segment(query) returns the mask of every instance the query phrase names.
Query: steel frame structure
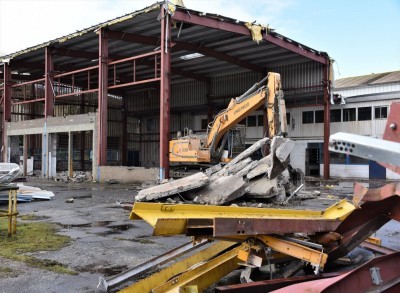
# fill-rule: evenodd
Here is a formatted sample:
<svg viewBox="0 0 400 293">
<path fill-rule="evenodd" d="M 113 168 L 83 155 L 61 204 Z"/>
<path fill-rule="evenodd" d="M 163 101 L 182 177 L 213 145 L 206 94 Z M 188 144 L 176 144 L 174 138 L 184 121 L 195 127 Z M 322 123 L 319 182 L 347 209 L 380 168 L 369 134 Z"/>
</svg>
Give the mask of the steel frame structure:
<svg viewBox="0 0 400 293">
<path fill-rule="evenodd" d="M 98 132 L 98 166 L 107 165 L 107 96 L 110 90 L 114 91 L 126 87 L 155 82 L 159 83 L 160 91 L 160 154 L 160 179 L 169 178 L 168 144 L 170 131 L 170 114 L 171 78 L 172 74 L 178 75 L 202 82 L 211 83 L 209 77 L 178 68 L 171 67 L 171 50 L 195 52 L 238 66 L 247 70 L 264 74 L 265 68 L 209 47 L 173 39 L 171 32 L 171 26 L 178 22 L 188 25 L 194 25 L 223 32 L 233 33 L 239 36 L 251 36 L 251 32 L 241 24 L 225 22 L 215 18 L 202 17 L 180 9 L 172 12 L 162 3 L 159 7 L 160 15 L 160 37 L 155 37 L 121 31 L 112 30 L 105 26 L 97 30 L 98 38 L 98 52 L 54 47 L 50 44 L 45 47 L 44 63 L 15 60 L 3 64 L 3 87 L 1 87 L 1 107 L 3 111 L 3 126 L 2 147 L 7 144 L 7 135 L 5 129 L 5 123 L 11 121 L 11 110 L 13 106 L 40 102 L 45 105 L 43 114 L 45 118 L 53 116 L 55 103 L 60 98 L 66 98 L 79 94 L 98 93 L 98 111 L 99 115 Z M 330 131 L 329 98 L 330 84 L 329 80 L 330 60 L 328 56 L 317 54 L 311 50 L 275 35 L 264 33 L 262 37 L 265 41 L 322 65 L 324 69 L 323 85 L 324 89 L 323 93 L 325 117 L 324 124 L 324 177 L 329 179 L 329 152 L 327 151 Z M 109 40 L 115 40 L 153 46 L 160 48 L 146 53 L 133 56 L 125 56 L 109 55 Z M 12 102 L 12 91 L 25 85 L 33 85 L 44 84 L 44 95 L 38 98 Z M 91 59 L 98 58 L 98 65 L 79 69 L 68 65 L 54 65 L 54 55 Z M 20 80 L 31 77 L 35 79 L 20 83 L 12 84 L 11 67 L 18 66 L 25 68 L 44 68 L 44 76 L 27 76 L 19 75 Z M 118 65 L 132 63 L 133 79 L 116 84 L 116 73 Z M 137 81 L 135 72 L 140 58 L 140 64 L 155 68 L 153 77 Z M 67 83 L 72 89 L 69 93 L 58 94 L 56 89 Z M 75 75 L 87 75 L 87 84 L 78 84 L 75 80 Z M 98 84 L 97 88 L 91 85 L 97 74 Z M 142 59 L 154 55 L 154 63 Z M 211 116 L 212 104 L 208 102 L 208 116 Z M 113 72 L 112 81 L 110 84 L 110 68 Z M 57 74 L 57 70 L 64 70 L 62 74 Z"/>
</svg>

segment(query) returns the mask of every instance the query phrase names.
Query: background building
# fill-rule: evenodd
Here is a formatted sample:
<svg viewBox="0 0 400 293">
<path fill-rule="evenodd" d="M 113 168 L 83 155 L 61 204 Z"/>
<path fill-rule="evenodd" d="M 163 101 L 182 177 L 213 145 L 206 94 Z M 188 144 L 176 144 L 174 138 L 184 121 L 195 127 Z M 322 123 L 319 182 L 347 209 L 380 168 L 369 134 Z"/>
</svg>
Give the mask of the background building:
<svg viewBox="0 0 400 293">
<path fill-rule="evenodd" d="M 395 102 L 400 102 L 400 71 L 391 72 L 339 79 L 335 81 L 334 93 L 342 95 L 345 99 L 346 104 L 332 105 L 330 110 L 331 134 L 338 132 L 345 132 L 374 137 L 382 138 L 391 104 Z M 303 169 L 306 175 L 323 175 L 323 165 L 322 158 L 324 153 L 323 144 L 323 125 L 324 119 L 322 106 L 314 105 L 309 105 L 305 107 L 292 107 L 287 111 L 290 117 L 289 136 L 296 141 L 296 146 L 291 155 L 291 163 L 296 167 Z M 336 177 L 381 178 L 396 179 L 400 176 L 372 161 L 342 154 L 330 153 L 330 175 Z"/>
</svg>

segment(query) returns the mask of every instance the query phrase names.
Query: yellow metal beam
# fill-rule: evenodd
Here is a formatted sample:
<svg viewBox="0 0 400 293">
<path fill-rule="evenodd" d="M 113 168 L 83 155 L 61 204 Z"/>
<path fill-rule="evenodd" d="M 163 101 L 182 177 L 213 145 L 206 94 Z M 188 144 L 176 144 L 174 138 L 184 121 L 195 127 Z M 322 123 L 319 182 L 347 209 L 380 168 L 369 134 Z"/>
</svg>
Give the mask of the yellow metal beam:
<svg viewBox="0 0 400 293">
<path fill-rule="evenodd" d="M 192 288 L 196 286 L 198 292 L 201 292 L 240 266 L 238 263 L 239 259 L 237 257 L 240 250 L 244 248 L 248 244 L 243 244 L 240 246 L 232 249 L 226 252 L 183 273 L 169 280 L 165 283 L 158 287 L 153 289 L 151 293 L 157 293 L 172 292 L 178 293 L 189 291 L 185 288 Z"/>
<path fill-rule="evenodd" d="M 276 237 L 265 235 L 256 235 L 253 239 L 258 239 L 272 249 L 276 251 L 293 257 L 302 260 L 306 261 L 319 268 L 322 270 L 327 260 L 327 254 L 323 253 L 323 251 L 316 250 L 306 246 L 284 239 L 280 239 Z M 233 237 L 224 237 L 224 240 L 230 241 L 228 240 L 237 241 L 246 241 L 247 238 L 244 236 L 235 236 Z"/>
<path fill-rule="evenodd" d="M 208 206 L 200 205 L 178 204 L 148 203 L 136 202 L 130 215 L 130 219 L 134 220 L 139 219 L 143 219 L 156 229 L 154 235 L 169 235 L 185 233 L 187 221 L 187 219 L 203 219 L 226 218 L 247 218 L 284 219 L 309 219 L 342 220 L 348 216 L 355 208 L 352 204 L 348 203 L 345 199 L 323 210 L 305 210 L 283 209 L 261 208 L 234 207 L 230 206 Z"/>
<path fill-rule="evenodd" d="M 214 256 L 235 245 L 235 243 L 231 242 L 219 241 L 204 249 L 186 258 L 171 265 L 144 279 L 143 279 L 120 291 L 125 293 L 130 292 L 134 293 L 141 292 L 149 292 L 153 289 L 163 284 L 175 276 L 185 272 L 194 265 L 200 263 L 204 262 L 208 260 Z"/>
</svg>

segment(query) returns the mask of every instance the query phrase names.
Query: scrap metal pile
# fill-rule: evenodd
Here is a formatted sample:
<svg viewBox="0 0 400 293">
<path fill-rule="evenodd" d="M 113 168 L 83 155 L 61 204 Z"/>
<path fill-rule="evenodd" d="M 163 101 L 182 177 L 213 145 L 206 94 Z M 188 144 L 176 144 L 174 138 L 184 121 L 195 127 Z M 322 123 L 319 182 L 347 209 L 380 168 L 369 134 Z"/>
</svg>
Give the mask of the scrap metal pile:
<svg viewBox="0 0 400 293">
<path fill-rule="evenodd" d="M 130 216 L 131 220 L 145 220 L 154 228 L 153 236 L 184 235 L 191 237 L 191 241 L 177 248 L 138 266 L 108 279 L 100 278 L 100 285 L 107 290 L 112 290 L 129 281 L 133 282 L 121 292 L 202 292 L 214 284 L 213 290 L 217 292 L 268 292 L 288 286 L 305 286 L 306 290 L 313 286 L 315 292 L 338 292 L 339 286 L 347 286 L 350 281 L 354 292 L 394 288 L 400 284 L 398 272 L 400 268 L 400 253 L 381 246 L 370 236 L 391 219 L 400 221 L 400 184 L 393 183 L 374 190 L 369 190 L 361 185 L 355 184 L 353 201 L 334 199 L 329 206 L 295 206 L 278 204 L 276 208 L 223 205 L 255 193 L 261 198 L 273 198 L 285 203 L 294 193 L 287 197 L 288 190 L 300 189 L 288 184 L 290 175 L 281 175 L 288 172 L 288 157 L 294 146 L 294 142 L 282 137 L 274 137 L 270 143 L 268 139 L 262 139 L 223 167 L 216 166 L 188 177 L 148 188 L 139 192 Z M 359 246 L 382 255 L 390 254 L 393 258 L 378 258 L 367 264 L 344 274 L 334 271 L 341 264 L 352 264 L 356 262 L 346 255 Z M 269 155 L 259 160 L 250 159 L 251 154 L 265 146 L 269 146 Z M 234 274 L 238 284 L 215 287 L 215 283 Z M 364 273 L 377 263 L 380 267 L 371 268 L 370 278 L 355 282 L 359 275 Z M 259 194 L 254 191 L 258 181 L 264 185 Z M 287 292 L 298 292 L 298 287 L 290 287 Z M 312 285 L 313 280 L 318 280 L 317 285 Z"/>
<path fill-rule="evenodd" d="M 178 201 L 191 202 L 200 204 L 221 205 L 231 202 L 244 196 L 247 199 L 272 199 L 282 202 L 293 187 L 290 182 L 290 174 L 287 168 L 289 155 L 294 146 L 294 142 L 284 137 L 276 136 L 271 141 L 267 138 L 261 139 L 236 157 L 223 167 L 219 164 L 208 169 L 204 172 L 199 172 L 189 176 L 176 180 L 170 180 L 166 183 L 141 190 L 135 198 L 135 202 L 146 201 L 160 201 L 168 198 L 170 202 Z M 269 155 L 266 156 L 259 160 L 252 160 L 249 156 L 263 149 L 269 149 Z"/>
</svg>

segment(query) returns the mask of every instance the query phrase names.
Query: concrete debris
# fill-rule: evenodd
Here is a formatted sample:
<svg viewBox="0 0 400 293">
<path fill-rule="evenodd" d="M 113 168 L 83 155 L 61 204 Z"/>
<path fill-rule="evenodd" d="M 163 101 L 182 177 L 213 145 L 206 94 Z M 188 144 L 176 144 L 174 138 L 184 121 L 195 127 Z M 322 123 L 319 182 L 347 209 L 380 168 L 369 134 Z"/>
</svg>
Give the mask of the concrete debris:
<svg viewBox="0 0 400 293">
<path fill-rule="evenodd" d="M 197 193 L 194 202 L 202 204 L 221 205 L 231 201 L 242 196 L 247 192 L 246 183 L 242 177 L 238 177 L 234 175 L 227 175 L 219 178 L 213 181 L 208 185 Z"/>
<path fill-rule="evenodd" d="M 20 176 L 21 173 L 20 168 L 17 164 L 13 163 L 0 163 L 0 184 L 6 184 L 10 183 L 15 179 Z"/>
<path fill-rule="evenodd" d="M 64 171 L 57 173 L 55 177 L 54 178 L 55 181 L 61 181 L 65 183 L 71 182 L 78 183 L 89 182 L 93 181 L 93 177 L 91 172 L 78 171 L 74 171 L 72 177 L 69 177 L 67 171 Z"/>
<path fill-rule="evenodd" d="M 272 167 L 272 156 L 270 155 L 267 156 L 259 160 L 256 167 L 247 174 L 246 176 L 248 179 L 252 179 L 258 176 L 263 175 L 269 172 L 269 171 Z"/>
<path fill-rule="evenodd" d="M 150 201 L 163 199 L 170 203 L 175 203 L 185 201 L 192 201 L 199 204 L 222 205 L 229 203 L 245 195 L 247 199 L 261 199 L 272 200 L 278 202 L 283 202 L 286 198 L 293 186 L 291 182 L 291 175 L 288 170 L 288 157 L 295 143 L 286 138 L 277 136 L 270 141 L 268 138 L 263 138 L 244 151 L 223 167 L 218 164 L 206 170 L 174 181 L 170 180 L 159 185 L 147 188 L 140 191 L 136 197 L 136 201 Z M 270 154 L 258 160 L 254 160 L 249 157 L 264 146 L 270 149 Z M 260 206 L 260 203 L 255 203 L 254 206 Z M 179 197 L 173 198 L 174 195 L 179 195 Z M 294 169 L 289 166 L 290 170 Z"/>
<path fill-rule="evenodd" d="M 50 191 L 39 189 L 41 188 L 24 185 L 23 183 L 17 183 L 16 186 L 18 187 L 17 194 L 17 201 L 20 202 L 30 202 L 33 200 L 50 200 L 53 196 L 54 198 L 54 193 Z M 0 191 L 0 202 L 3 202 L 8 201 L 8 192 L 7 188 L 5 188 Z"/>
<path fill-rule="evenodd" d="M 74 198 L 70 198 L 65 201 L 67 203 L 73 203 L 74 202 Z"/>
<path fill-rule="evenodd" d="M 278 182 L 276 178 L 271 180 L 265 177 L 263 177 L 251 181 L 250 183 L 249 181 L 249 190 L 247 194 L 246 195 L 247 198 L 270 198 L 276 196 L 278 189 Z"/>
<path fill-rule="evenodd" d="M 135 200 L 138 201 L 150 201 L 162 198 L 181 193 L 185 191 L 195 189 L 207 185 L 210 181 L 207 175 L 201 172 L 199 172 L 192 175 L 176 180 L 142 190 L 136 195 Z"/>
</svg>

